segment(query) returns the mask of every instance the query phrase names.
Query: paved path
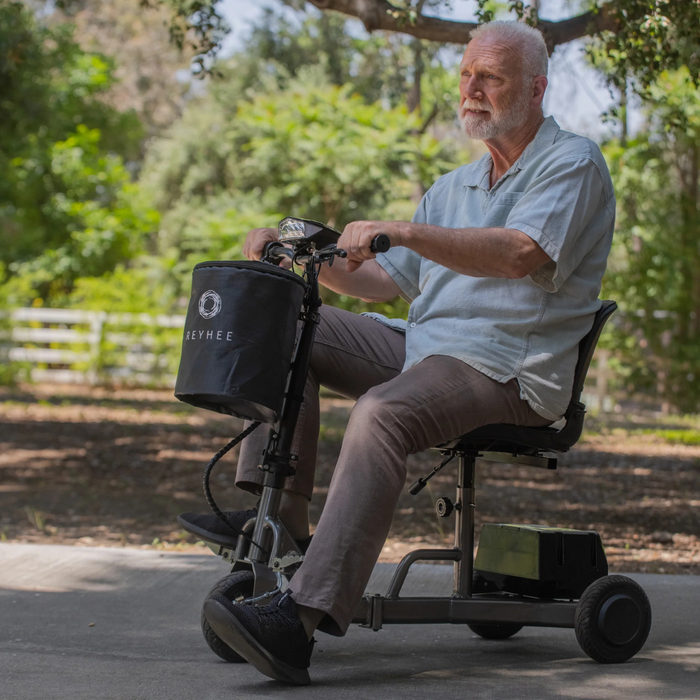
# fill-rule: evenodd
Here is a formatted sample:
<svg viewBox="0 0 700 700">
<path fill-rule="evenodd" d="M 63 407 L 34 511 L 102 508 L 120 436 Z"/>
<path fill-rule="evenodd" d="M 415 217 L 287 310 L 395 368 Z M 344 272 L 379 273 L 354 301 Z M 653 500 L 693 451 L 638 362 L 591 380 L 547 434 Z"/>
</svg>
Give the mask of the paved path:
<svg viewBox="0 0 700 700">
<path fill-rule="evenodd" d="M 0 700 L 242 700 L 250 698 L 395 699 L 490 699 L 507 700 L 563 698 L 631 700 L 700 699 L 700 577 L 640 575 L 634 577 L 647 589 L 655 619 L 647 645 L 635 659 L 623 665 L 603 666 L 590 661 L 578 647 L 573 631 L 527 628 L 506 642 L 488 642 L 473 635 L 465 626 L 392 626 L 376 633 L 353 626 L 342 640 L 320 634 L 311 669 L 313 686 L 294 689 L 266 679 L 247 665 L 227 665 L 210 652 L 199 633 L 200 606 L 207 589 L 228 570 L 214 555 L 187 555 L 149 551 L 38 545 L 0 544 Z M 422 565 L 408 577 L 406 594 L 446 594 L 451 587 L 451 567 Z M 377 591 L 385 586 L 393 566 L 378 565 L 369 589 Z"/>
</svg>

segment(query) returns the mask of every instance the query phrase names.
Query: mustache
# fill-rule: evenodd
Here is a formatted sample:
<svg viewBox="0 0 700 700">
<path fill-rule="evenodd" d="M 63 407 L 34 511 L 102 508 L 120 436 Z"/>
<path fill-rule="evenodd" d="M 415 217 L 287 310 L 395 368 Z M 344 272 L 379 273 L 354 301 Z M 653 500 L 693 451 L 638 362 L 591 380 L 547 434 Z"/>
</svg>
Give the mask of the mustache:
<svg viewBox="0 0 700 700">
<path fill-rule="evenodd" d="M 492 106 L 487 103 L 469 100 L 465 100 L 465 102 L 460 106 L 459 111 L 460 116 L 464 117 L 469 109 L 485 111 L 491 113 L 493 112 Z"/>
</svg>

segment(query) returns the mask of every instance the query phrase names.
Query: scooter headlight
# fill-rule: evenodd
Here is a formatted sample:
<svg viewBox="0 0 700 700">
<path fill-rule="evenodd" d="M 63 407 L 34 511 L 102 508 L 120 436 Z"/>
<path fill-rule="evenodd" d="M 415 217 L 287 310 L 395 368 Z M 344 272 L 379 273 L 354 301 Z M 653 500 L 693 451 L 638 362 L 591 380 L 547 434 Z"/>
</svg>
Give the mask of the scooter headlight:
<svg viewBox="0 0 700 700">
<path fill-rule="evenodd" d="M 280 222 L 278 227 L 279 237 L 279 241 L 296 241 L 304 239 L 306 236 L 306 228 L 305 223 L 303 220 L 287 217 Z"/>
<path fill-rule="evenodd" d="M 305 219 L 292 217 L 286 217 L 280 221 L 278 226 L 279 240 L 282 242 L 287 242 L 297 244 L 305 240 L 307 247 L 319 249 L 336 243 L 341 234 L 340 232 L 326 224 L 309 219 Z"/>
</svg>

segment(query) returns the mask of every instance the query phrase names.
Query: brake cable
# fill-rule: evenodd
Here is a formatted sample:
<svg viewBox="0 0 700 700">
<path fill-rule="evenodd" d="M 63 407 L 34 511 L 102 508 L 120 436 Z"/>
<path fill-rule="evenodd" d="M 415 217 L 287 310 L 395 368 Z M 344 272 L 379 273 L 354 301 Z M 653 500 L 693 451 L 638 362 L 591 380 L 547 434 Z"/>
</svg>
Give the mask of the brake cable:
<svg viewBox="0 0 700 700">
<path fill-rule="evenodd" d="M 204 472 L 203 479 L 203 488 L 205 497 L 210 508 L 215 515 L 221 520 L 238 536 L 242 536 L 265 554 L 269 555 L 268 551 L 258 543 L 254 541 L 250 535 L 236 527 L 224 513 L 220 509 L 212 496 L 209 484 L 210 475 L 214 467 L 219 460 L 257 428 L 262 422 L 256 421 L 228 443 L 220 450 L 215 455 L 208 464 Z"/>
</svg>

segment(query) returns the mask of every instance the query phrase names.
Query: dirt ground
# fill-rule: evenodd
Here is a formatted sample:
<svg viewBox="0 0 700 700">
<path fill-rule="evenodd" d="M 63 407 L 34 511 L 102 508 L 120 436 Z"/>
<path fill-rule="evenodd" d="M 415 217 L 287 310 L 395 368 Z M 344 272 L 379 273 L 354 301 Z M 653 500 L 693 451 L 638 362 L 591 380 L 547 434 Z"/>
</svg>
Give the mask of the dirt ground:
<svg viewBox="0 0 700 700">
<path fill-rule="evenodd" d="M 67 386 L 26 386 L 0 390 L 0 540 L 7 541 L 161 549 L 201 552 L 204 546 L 179 528 L 174 517 L 181 511 L 207 509 L 201 488 L 202 471 L 212 455 L 240 430 L 240 421 L 180 404 L 167 391 L 133 391 Z M 477 479 L 477 525 L 483 522 L 533 523 L 596 530 L 602 534 L 611 571 L 700 574 L 700 445 L 681 438 L 688 423 L 677 426 L 678 431 L 649 431 L 654 425 L 617 418 L 615 422 L 589 419 L 587 434 L 571 453 L 561 456 L 557 471 L 479 463 Z M 450 464 L 416 498 L 404 491 L 381 560 L 394 561 L 418 546 L 449 545 L 454 521 L 437 517 L 432 504 L 440 496 L 454 497 L 455 471 Z M 352 402 L 329 398 L 323 400 L 323 426 L 315 497 L 310 511 L 314 524 L 320 515 Z M 252 506 L 253 498 L 234 489 L 236 455 L 233 451 L 218 464 L 211 481 L 215 497 L 222 507 L 236 509 Z M 410 458 L 407 484 L 429 471 L 440 458 L 435 451 Z"/>
</svg>

